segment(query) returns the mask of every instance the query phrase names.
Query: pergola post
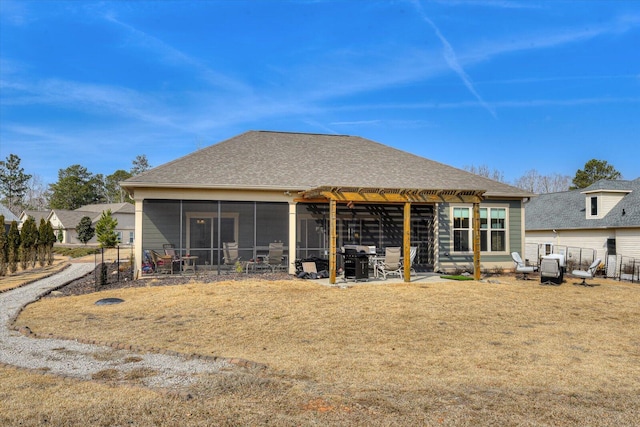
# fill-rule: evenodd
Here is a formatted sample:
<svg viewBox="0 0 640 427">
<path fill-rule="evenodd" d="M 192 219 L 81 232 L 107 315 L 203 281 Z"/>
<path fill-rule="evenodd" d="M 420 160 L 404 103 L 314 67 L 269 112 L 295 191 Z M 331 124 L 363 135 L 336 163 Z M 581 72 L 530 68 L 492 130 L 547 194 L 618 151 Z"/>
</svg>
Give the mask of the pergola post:
<svg viewBox="0 0 640 427">
<path fill-rule="evenodd" d="M 480 203 L 477 201 L 473 203 L 473 232 L 472 230 L 473 238 L 473 254 L 474 276 L 474 280 L 480 280 L 481 276 L 480 267 Z"/>
<path fill-rule="evenodd" d="M 404 282 L 410 282 L 410 271 L 411 263 L 410 254 L 411 234 L 410 230 L 411 218 L 411 202 L 404 202 L 404 215 L 403 238 L 403 253 L 404 255 L 403 262 Z"/>
<path fill-rule="evenodd" d="M 336 284 L 336 259 L 337 255 L 336 244 L 337 237 L 336 216 L 336 201 L 332 199 L 329 199 L 329 213 L 330 221 L 329 258 L 329 264 L 330 284 Z"/>
</svg>

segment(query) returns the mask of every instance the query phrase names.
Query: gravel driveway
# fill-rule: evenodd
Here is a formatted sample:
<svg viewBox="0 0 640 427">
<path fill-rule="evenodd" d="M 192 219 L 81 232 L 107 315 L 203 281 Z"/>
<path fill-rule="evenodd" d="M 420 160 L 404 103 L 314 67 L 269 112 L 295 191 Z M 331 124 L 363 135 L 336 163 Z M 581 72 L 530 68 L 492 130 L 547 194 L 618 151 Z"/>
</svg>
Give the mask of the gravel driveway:
<svg viewBox="0 0 640 427">
<path fill-rule="evenodd" d="M 70 267 L 57 274 L 22 287 L 0 294 L 0 363 L 47 372 L 58 375 L 83 379 L 118 379 L 135 378 L 138 383 L 153 387 L 169 387 L 186 386 L 196 381 L 199 373 L 216 373 L 234 366 L 225 360 L 210 361 L 179 356 L 151 353 L 141 353 L 125 350 L 117 350 L 111 347 L 80 343 L 68 340 L 30 337 L 11 329 L 11 322 L 24 306 L 49 291 L 85 275 L 94 270 L 94 263 L 72 263 Z"/>
</svg>

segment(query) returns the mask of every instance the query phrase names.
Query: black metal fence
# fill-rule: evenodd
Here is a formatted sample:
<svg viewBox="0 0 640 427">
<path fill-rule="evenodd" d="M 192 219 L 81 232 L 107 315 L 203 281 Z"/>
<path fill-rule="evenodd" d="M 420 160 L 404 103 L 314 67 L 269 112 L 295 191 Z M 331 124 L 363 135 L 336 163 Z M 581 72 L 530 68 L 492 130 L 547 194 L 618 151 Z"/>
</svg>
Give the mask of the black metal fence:
<svg viewBox="0 0 640 427">
<path fill-rule="evenodd" d="M 118 246 L 114 248 L 100 248 L 99 252 L 95 255 L 94 281 L 96 289 L 105 286 L 124 281 L 128 281 L 133 279 L 133 246 L 129 246 L 122 248 Z M 106 252 L 109 256 L 104 256 Z"/>
</svg>

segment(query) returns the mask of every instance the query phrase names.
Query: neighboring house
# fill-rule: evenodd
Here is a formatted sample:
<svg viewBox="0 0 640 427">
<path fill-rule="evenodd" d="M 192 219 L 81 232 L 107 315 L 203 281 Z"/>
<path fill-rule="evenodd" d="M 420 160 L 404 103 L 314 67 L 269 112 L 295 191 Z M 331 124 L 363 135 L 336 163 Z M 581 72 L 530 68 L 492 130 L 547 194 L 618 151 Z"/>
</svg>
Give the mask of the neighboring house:
<svg viewBox="0 0 640 427">
<path fill-rule="evenodd" d="M 19 229 L 22 229 L 22 226 L 26 220 L 30 217 L 35 220 L 36 227 L 39 227 L 41 219 L 47 219 L 48 215 L 50 214 L 50 210 L 43 211 L 35 210 L 25 210 L 20 214 L 19 221 Z"/>
<path fill-rule="evenodd" d="M 19 220 L 7 207 L 1 204 L 0 205 L 0 215 L 4 216 L 4 232 L 8 234 L 12 221 L 14 221 L 18 222 Z"/>
<path fill-rule="evenodd" d="M 586 188 L 555 193 L 541 194 L 526 203 L 526 240 L 527 248 L 537 245 L 543 247 L 543 251 L 548 252 L 555 247 L 564 248 L 579 248 L 586 249 L 607 264 L 607 274 L 612 275 L 613 267 L 620 268 L 620 262 L 625 264 L 634 260 L 640 267 L 640 177 L 632 181 L 622 180 L 601 180 Z"/>
<path fill-rule="evenodd" d="M 376 252 L 383 254 L 386 246 L 419 247 L 414 265 L 422 271 L 468 269 L 512 268 L 511 251 L 522 251 L 524 247 L 524 219 L 523 200 L 533 195 L 523 190 L 359 137 L 349 136 L 259 131 L 250 131 L 152 169 L 121 183 L 136 202 L 136 267 L 140 272 L 143 250 L 162 250 L 164 244 L 174 244 L 179 254 L 197 256 L 198 268 L 219 268 L 223 263 L 223 243 L 236 241 L 242 261 L 253 260 L 268 251 L 270 242 L 283 242 L 289 272 L 295 272 L 294 260 L 311 257 L 328 258 L 333 275 L 342 258 L 331 254 L 345 244 L 376 246 Z M 475 257 L 473 246 L 474 223 L 479 231 L 480 247 Z"/>
<path fill-rule="evenodd" d="M 86 205 L 74 210 L 65 210 L 55 209 L 51 211 L 47 217 L 57 235 L 58 231 L 62 229 L 63 237 L 62 244 L 81 244 L 77 234 L 76 227 L 84 216 L 91 218 L 93 227 L 100 218 L 103 212 L 110 209 L 112 213 L 112 217 L 119 221 L 116 229 L 120 242 L 124 244 L 132 244 L 135 236 L 134 227 L 135 223 L 134 206 L 129 203 L 115 203 L 111 204 L 100 204 Z M 88 243 L 93 244 L 98 243 L 95 235 Z"/>
</svg>

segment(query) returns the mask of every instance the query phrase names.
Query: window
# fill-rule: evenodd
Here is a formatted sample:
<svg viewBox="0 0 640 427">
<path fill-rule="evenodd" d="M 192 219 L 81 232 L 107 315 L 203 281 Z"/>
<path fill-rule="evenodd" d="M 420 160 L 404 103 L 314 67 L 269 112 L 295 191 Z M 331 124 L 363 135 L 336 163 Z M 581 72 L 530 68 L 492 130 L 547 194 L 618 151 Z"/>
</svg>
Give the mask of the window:
<svg viewBox="0 0 640 427">
<path fill-rule="evenodd" d="M 591 197 L 590 200 L 590 212 L 591 216 L 597 216 L 598 214 L 598 198 L 596 197 Z"/>
<path fill-rule="evenodd" d="M 483 252 L 506 252 L 506 208 L 497 208 L 480 208 L 480 250 Z M 454 252 L 468 252 L 472 250 L 471 246 L 472 236 L 471 208 L 454 207 L 453 212 L 453 230 Z"/>
<path fill-rule="evenodd" d="M 130 232 L 129 233 L 129 244 L 133 244 L 134 240 L 135 233 L 132 231 Z"/>
<path fill-rule="evenodd" d="M 471 229 L 470 212 L 470 208 L 455 207 L 453 211 L 453 228 L 454 252 L 466 252 L 470 251 L 470 243 Z"/>
</svg>

